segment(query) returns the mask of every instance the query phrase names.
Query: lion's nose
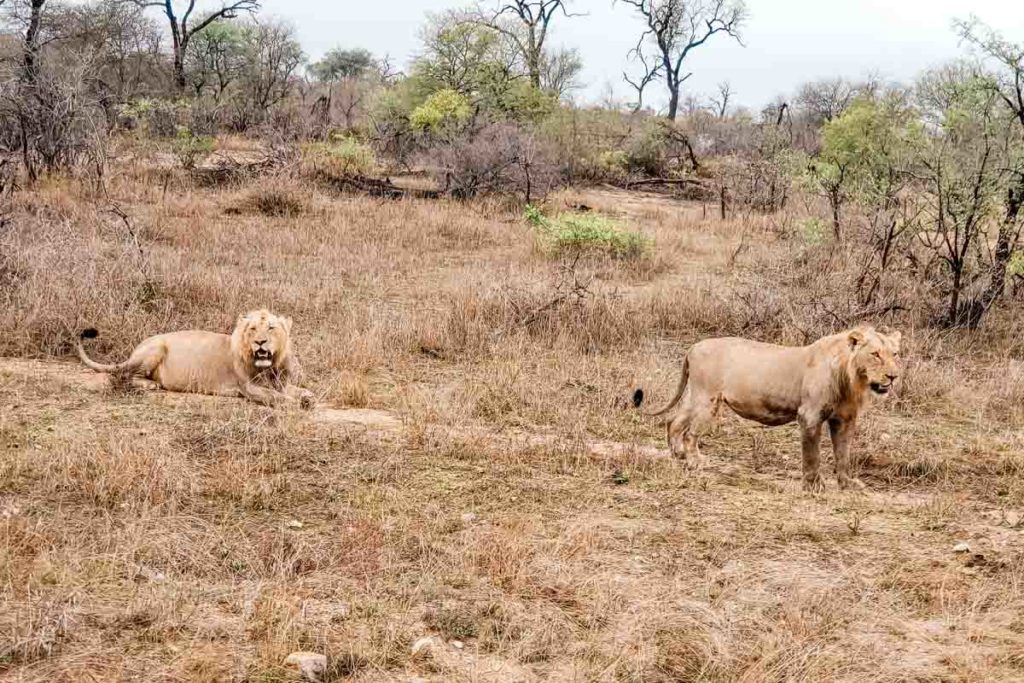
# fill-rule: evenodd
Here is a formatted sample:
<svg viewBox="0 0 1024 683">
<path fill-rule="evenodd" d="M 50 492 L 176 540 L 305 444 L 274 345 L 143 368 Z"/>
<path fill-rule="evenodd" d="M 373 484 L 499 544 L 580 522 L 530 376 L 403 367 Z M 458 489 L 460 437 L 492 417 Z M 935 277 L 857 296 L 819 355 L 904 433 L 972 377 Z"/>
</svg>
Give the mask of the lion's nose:
<svg viewBox="0 0 1024 683">
<path fill-rule="evenodd" d="M 890 382 L 895 381 L 895 379 L 899 376 L 895 374 L 888 374 L 885 376 L 887 376 L 890 381 Z"/>
</svg>

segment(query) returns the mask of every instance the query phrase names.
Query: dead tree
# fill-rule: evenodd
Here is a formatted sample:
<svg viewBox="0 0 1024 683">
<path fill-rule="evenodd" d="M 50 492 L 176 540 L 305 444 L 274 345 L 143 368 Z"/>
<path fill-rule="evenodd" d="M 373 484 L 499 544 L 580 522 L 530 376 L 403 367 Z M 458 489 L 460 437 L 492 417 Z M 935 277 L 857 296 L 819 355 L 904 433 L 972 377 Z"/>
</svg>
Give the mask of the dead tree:
<svg viewBox="0 0 1024 683">
<path fill-rule="evenodd" d="M 561 15 L 567 18 L 578 15 L 570 13 L 566 8 L 567 0 L 508 0 L 500 3 L 497 9 L 489 12 L 480 8 L 476 21 L 496 31 L 509 39 L 525 64 L 531 85 L 537 89 L 541 89 L 545 45 L 552 22 L 556 16 Z M 511 26 L 503 20 L 508 16 L 514 20 Z"/>
<path fill-rule="evenodd" d="M 719 83 L 717 87 L 719 96 L 711 98 L 711 104 L 713 108 L 715 116 L 719 119 L 724 119 L 727 115 L 729 111 L 729 107 L 733 94 L 732 86 L 727 80 Z"/>
<path fill-rule="evenodd" d="M 155 7 L 161 9 L 166 17 L 170 26 L 172 41 L 173 74 L 176 88 L 181 92 L 185 91 L 187 84 L 185 72 L 185 55 L 188 46 L 193 37 L 215 22 L 236 18 L 242 12 L 255 13 L 260 7 L 260 0 L 234 0 L 223 5 L 218 9 L 202 16 L 194 26 L 190 24 L 195 10 L 196 0 L 188 0 L 186 9 L 180 15 L 176 12 L 173 0 L 126 0 L 142 8 Z"/>
<path fill-rule="evenodd" d="M 623 77 L 626 83 L 633 87 L 637 94 L 637 98 L 633 108 L 634 114 L 643 110 L 643 95 L 646 88 L 649 84 L 659 77 L 661 70 L 661 62 L 649 63 L 647 58 L 642 49 L 642 41 L 627 55 L 637 58 L 643 67 L 643 73 L 637 80 L 633 80 L 627 72 L 623 72 Z"/>
<path fill-rule="evenodd" d="M 636 52 L 644 40 L 650 40 L 657 48 L 660 62 L 656 68 L 664 79 L 669 98 L 667 118 L 674 120 L 677 114 L 682 84 L 692 73 L 682 71 L 685 61 L 693 50 L 699 47 L 716 34 L 723 33 L 740 42 L 740 30 L 747 16 L 745 0 L 617 0 L 634 8 L 644 21 L 645 29 L 632 53 Z"/>
</svg>

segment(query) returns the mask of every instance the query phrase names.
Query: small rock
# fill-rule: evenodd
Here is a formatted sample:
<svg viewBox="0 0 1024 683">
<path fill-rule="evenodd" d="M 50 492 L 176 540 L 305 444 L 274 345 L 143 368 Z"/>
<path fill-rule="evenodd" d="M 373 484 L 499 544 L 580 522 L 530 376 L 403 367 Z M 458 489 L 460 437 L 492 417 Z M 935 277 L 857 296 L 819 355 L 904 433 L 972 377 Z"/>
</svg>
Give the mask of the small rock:
<svg viewBox="0 0 1024 683">
<path fill-rule="evenodd" d="M 463 649 L 464 645 L 462 641 L 456 640 L 455 640 L 451 642 L 451 644 L 454 648 L 459 650 Z"/>
<path fill-rule="evenodd" d="M 154 583 L 163 583 L 166 579 L 166 575 L 160 571 L 144 565 L 138 565 L 132 578 L 137 582 L 141 582 L 146 581 Z"/>
<path fill-rule="evenodd" d="M 477 518 L 476 514 L 472 512 L 466 512 L 461 515 L 461 519 L 463 523 L 468 524 L 474 522 Z"/>
<path fill-rule="evenodd" d="M 286 523 L 286 527 L 290 529 L 299 529 L 303 528 L 303 523 L 297 520 L 293 519 Z"/>
<path fill-rule="evenodd" d="M 421 637 L 414 642 L 411 649 L 411 653 L 414 657 L 422 653 L 427 654 L 434 645 L 434 638 L 430 637 Z"/>
<path fill-rule="evenodd" d="M 327 671 L 327 656 L 318 653 L 301 651 L 289 654 L 284 661 L 285 666 L 298 671 L 306 681 L 318 683 L 322 680 L 323 676 Z"/>
<path fill-rule="evenodd" d="M 966 553 L 970 552 L 970 548 L 969 544 L 965 542 L 962 542 L 955 545 L 953 549 L 953 553 Z"/>
</svg>

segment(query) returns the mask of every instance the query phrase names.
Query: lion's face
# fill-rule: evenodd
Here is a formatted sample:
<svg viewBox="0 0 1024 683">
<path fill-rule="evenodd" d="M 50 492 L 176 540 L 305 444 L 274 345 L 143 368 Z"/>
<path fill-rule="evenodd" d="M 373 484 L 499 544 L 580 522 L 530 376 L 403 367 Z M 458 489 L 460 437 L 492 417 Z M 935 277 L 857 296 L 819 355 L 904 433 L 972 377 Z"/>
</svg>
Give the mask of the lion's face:
<svg viewBox="0 0 1024 683">
<path fill-rule="evenodd" d="M 266 310 L 260 310 L 251 312 L 239 318 L 234 334 L 239 353 L 256 368 L 260 370 L 280 366 L 290 351 L 290 330 L 292 321 L 288 318 L 278 316 Z"/>
<path fill-rule="evenodd" d="M 887 334 L 869 327 L 862 327 L 850 332 L 849 339 L 852 351 L 851 368 L 858 378 L 866 382 L 874 394 L 883 395 L 890 391 L 901 370 L 899 356 L 901 335 L 898 331 Z"/>
</svg>

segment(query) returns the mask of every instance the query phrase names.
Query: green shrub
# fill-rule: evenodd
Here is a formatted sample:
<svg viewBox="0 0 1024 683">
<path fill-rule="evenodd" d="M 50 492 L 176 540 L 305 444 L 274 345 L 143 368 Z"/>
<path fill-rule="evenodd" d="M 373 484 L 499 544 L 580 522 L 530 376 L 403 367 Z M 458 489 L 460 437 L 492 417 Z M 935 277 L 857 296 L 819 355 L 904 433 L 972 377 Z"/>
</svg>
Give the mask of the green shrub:
<svg viewBox="0 0 1024 683">
<path fill-rule="evenodd" d="M 472 114 L 468 98 L 455 90 L 449 89 L 442 89 L 429 96 L 424 103 L 414 109 L 410 116 L 410 123 L 415 130 L 435 133 L 459 127 L 468 121 Z"/>
<path fill-rule="evenodd" d="M 1008 266 L 1008 271 L 1011 275 L 1024 277 L 1024 251 L 1019 251 L 1011 257 Z"/>
<path fill-rule="evenodd" d="M 797 231 L 801 241 L 808 246 L 819 246 L 826 243 L 830 239 L 831 231 L 824 221 L 816 217 L 808 217 L 798 222 L 797 227 Z"/>
<path fill-rule="evenodd" d="M 367 145 L 353 138 L 339 136 L 334 138 L 329 142 L 309 144 L 305 149 L 305 156 L 323 170 L 330 174 L 342 176 L 355 175 L 368 175 L 373 173 L 377 165 L 377 159 L 372 149 Z"/>
<path fill-rule="evenodd" d="M 625 229 L 615 220 L 599 214 L 564 213 L 552 218 L 546 217 L 536 206 L 528 205 L 525 213 L 526 221 L 532 225 L 542 250 L 555 255 L 570 252 L 587 252 L 602 253 L 617 259 L 632 259 L 646 255 L 653 246 L 653 240 L 639 232 Z"/>
<path fill-rule="evenodd" d="M 213 137 L 194 134 L 189 128 L 179 126 L 174 143 L 174 151 L 183 168 L 190 170 L 194 169 L 199 160 L 213 152 L 216 147 L 216 141 Z"/>
<path fill-rule="evenodd" d="M 608 150 L 603 152 L 598 156 L 597 167 L 602 175 L 615 179 L 622 179 L 628 175 L 630 168 L 629 158 L 626 152 L 622 150 Z"/>
<path fill-rule="evenodd" d="M 626 142 L 624 152 L 625 167 L 629 171 L 641 173 L 648 176 L 658 177 L 667 174 L 666 160 L 670 143 L 669 138 L 670 126 L 663 121 L 649 120 L 644 122 L 634 134 Z"/>
</svg>

